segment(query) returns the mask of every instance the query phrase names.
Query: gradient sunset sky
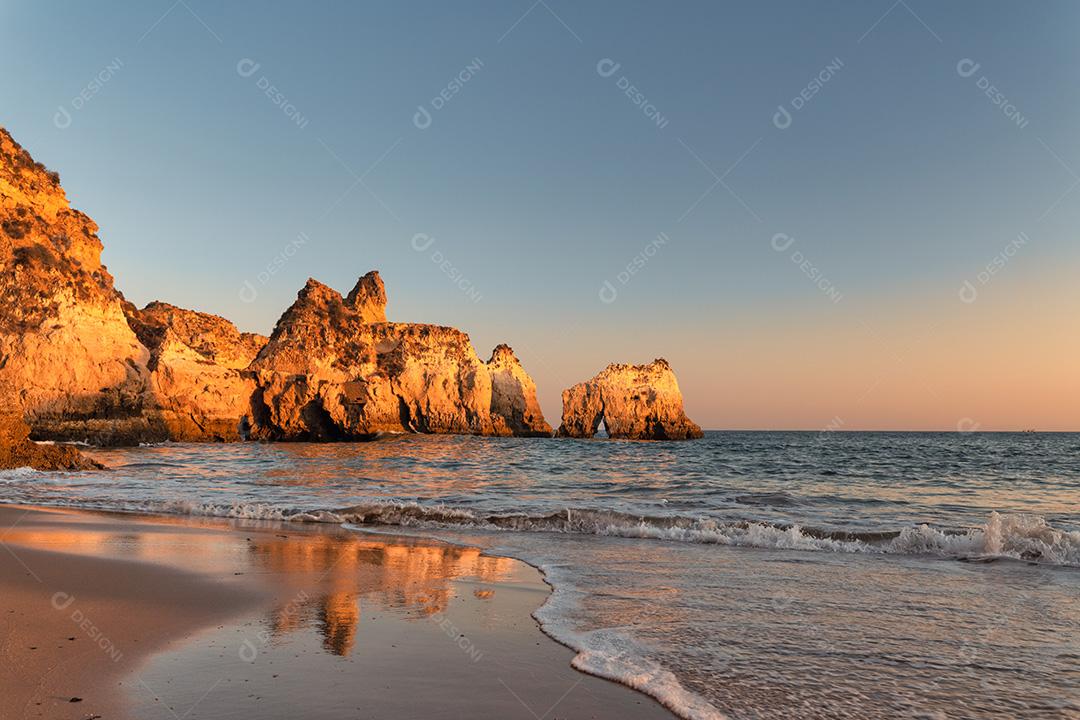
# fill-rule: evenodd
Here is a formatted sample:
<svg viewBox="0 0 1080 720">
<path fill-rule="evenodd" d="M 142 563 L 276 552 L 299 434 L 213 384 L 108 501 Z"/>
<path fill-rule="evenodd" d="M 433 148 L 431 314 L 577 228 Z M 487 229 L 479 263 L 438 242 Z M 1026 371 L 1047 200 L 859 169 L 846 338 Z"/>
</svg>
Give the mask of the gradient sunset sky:
<svg viewBox="0 0 1080 720">
<path fill-rule="evenodd" d="M 536 381 L 549 422 L 558 423 L 561 389 L 591 376 L 608 363 L 668 358 L 678 373 L 689 415 L 705 428 L 1080 430 L 1080 241 L 1080 42 L 1080 4 L 1073 2 L 602 2 L 229 2 L 190 0 L 98 4 L 36 1 L 0 5 L 0 122 L 39 160 L 59 172 L 72 204 L 98 221 L 107 264 L 125 295 L 139 305 L 155 299 L 226 316 L 243 329 L 267 333 L 310 275 L 345 292 L 369 269 L 379 268 L 388 287 L 390 319 L 452 325 L 467 331 L 484 359 L 499 341 L 511 344 Z"/>
</svg>

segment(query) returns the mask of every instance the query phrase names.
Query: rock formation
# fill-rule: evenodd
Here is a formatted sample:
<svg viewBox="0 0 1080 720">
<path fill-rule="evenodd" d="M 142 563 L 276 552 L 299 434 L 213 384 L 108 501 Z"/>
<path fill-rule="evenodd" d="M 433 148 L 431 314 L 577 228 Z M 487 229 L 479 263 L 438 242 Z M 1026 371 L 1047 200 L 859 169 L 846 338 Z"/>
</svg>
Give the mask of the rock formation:
<svg viewBox="0 0 1080 720">
<path fill-rule="evenodd" d="M 143 413 L 151 436 L 178 441 L 239 440 L 247 432 L 242 419 L 250 413 L 250 399 L 255 389 L 255 382 L 245 370 L 267 341 L 266 337 L 250 333 L 240 333 L 232 323 L 218 316 L 182 309 L 162 302 L 152 302 L 140 311 L 128 302 L 123 305 L 128 322 L 150 354 L 147 364 L 150 379 L 143 400 Z"/>
<path fill-rule="evenodd" d="M 57 176 L 32 158 L 0 127 L 0 308 L 0 387 L 12 388 L 30 426 L 44 436 L 63 436 L 69 422 L 82 419 L 109 419 L 113 425 L 124 425 L 141 413 L 141 397 L 148 377 L 146 366 L 149 354 L 128 325 L 110 275 L 100 261 L 102 247 L 95 222 L 81 212 L 71 209 Z"/>
<path fill-rule="evenodd" d="M 544 418 L 537 399 L 536 386 L 508 345 L 502 344 L 496 347 L 487 363 L 487 367 L 491 376 L 492 390 L 491 411 L 494 417 L 502 418 L 507 424 L 514 435 L 551 437 L 552 430 Z"/>
<path fill-rule="evenodd" d="M 702 430 L 686 416 L 681 395 L 674 372 L 665 359 L 658 359 L 647 365 L 612 364 L 590 380 L 562 391 L 563 407 L 562 423 L 558 431 L 559 437 L 592 438 L 603 420 L 610 438 L 649 440 L 682 440 L 702 437 Z"/>
<path fill-rule="evenodd" d="M 423 324 L 385 322 L 385 292 L 377 272 L 364 275 L 346 297 L 314 280 L 309 280 L 293 304 L 279 320 L 266 346 L 251 365 L 258 386 L 252 404 L 255 435 L 275 439 L 344 440 L 366 438 L 381 432 L 407 432 L 500 435 L 550 435 L 551 431 L 539 410 L 534 386 L 508 347 L 500 346 L 488 364 L 479 359 L 467 335 L 453 328 Z"/>
<path fill-rule="evenodd" d="M 0 128 L 0 298 L 0 386 L 16 391 L 8 405 L 27 421 L 35 438 L 126 444 L 148 441 L 226 441 L 247 438 L 336 440 L 365 438 L 383 432 L 463 433 L 497 435 L 551 435 L 539 409 L 534 384 L 507 346 L 499 346 L 487 364 L 479 359 L 466 334 L 449 327 L 386 322 L 386 291 L 377 271 L 363 276 L 346 296 L 311 280 L 279 321 L 271 339 L 241 332 L 223 318 L 154 301 L 141 310 L 124 300 L 100 259 L 102 248 L 94 221 L 70 206 L 57 176 L 36 161 Z"/>
<path fill-rule="evenodd" d="M 86 458 L 73 446 L 46 444 L 39 444 L 29 439 L 30 429 L 22 419 L 21 412 L 16 405 L 10 392 L 2 392 L 0 400 L 0 470 L 27 467 L 39 470 L 75 470 L 102 469 L 101 464 Z"/>
</svg>

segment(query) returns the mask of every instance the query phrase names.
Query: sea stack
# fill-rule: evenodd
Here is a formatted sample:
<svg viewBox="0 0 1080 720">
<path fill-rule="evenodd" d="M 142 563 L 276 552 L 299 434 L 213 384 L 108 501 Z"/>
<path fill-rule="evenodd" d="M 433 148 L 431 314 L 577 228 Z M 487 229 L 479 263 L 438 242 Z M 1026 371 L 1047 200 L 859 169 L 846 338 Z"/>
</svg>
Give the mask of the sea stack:
<svg viewBox="0 0 1080 720">
<path fill-rule="evenodd" d="M 642 440 L 683 440 L 703 437 L 702 430 L 685 415 L 683 401 L 674 372 L 668 362 L 662 358 L 645 365 L 611 364 L 590 380 L 573 386 L 562 393 L 563 407 L 562 423 L 557 433 L 559 437 L 592 438 L 603 421 L 610 438 Z"/>
<path fill-rule="evenodd" d="M 508 347 L 499 346 L 488 364 L 479 359 L 467 334 L 454 328 L 429 324 L 385 322 L 386 295 L 377 271 L 362 276 L 348 296 L 310 278 L 291 307 L 281 316 L 268 342 L 250 366 L 258 386 L 253 400 L 253 434 L 270 439 L 321 440 L 361 440 L 383 433 L 445 433 L 508 436 L 550 435 L 551 430 L 540 412 L 534 385 Z"/>
</svg>

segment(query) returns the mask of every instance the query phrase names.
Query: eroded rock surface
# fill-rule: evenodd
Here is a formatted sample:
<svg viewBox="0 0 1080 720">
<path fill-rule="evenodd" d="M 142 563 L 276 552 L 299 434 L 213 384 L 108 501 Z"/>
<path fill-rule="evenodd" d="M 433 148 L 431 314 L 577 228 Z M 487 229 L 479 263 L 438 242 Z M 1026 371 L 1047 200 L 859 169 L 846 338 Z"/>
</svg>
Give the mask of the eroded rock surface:
<svg viewBox="0 0 1080 720">
<path fill-rule="evenodd" d="M 244 372 L 267 341 L 266 337 L 250 333 L 242 333 L 230 322 L 218 316 L 184 309 L 160 302 L 152 302 L 140 311 L 129 303 L 124 303 L 128 322 L 150 354 L 147 365 L 150 375 L 143 401 L 143 413 L 153 433 L 175 441 L 226 441 L 243 439 L 248 430 L 244 418 L 250 416 L 252 395 L 256 386 L 252 374 Z"/>
<path fill-rule="evenodd" d="M 496 351 L 490 365 L 479 359 L 466 334 L 454 328 L 426 324 L 386 322 L 370 318 L 385 318 L 385 295 L 377 273 L 368 273 L 345 298 L 324 284 L 310 279 L 278 322 L 270 339 L 251 367 L 259 384 L 253 401 L 255 433 L 268 438 L 332 440 L 362 439 L 383 432 L 405 432 L 504 435 L 550 434 L 551 430 L 540 413 L 534 386 L 507 346 Z"/>
<path fill-rule="evenodd" d="M 100 464 L 83 456 L 75 447 L 66 445 L 40 444 L 29 439 L 30 429 L 23 420 L 21 411 L 15 405 L 10 392 L 0 392 L 2 399 L 0 403 L 0 470 L 28 467 L 38 470 L 85 470 L 103 468 Z"/>
<path fill-rule="evenodd" d="M 102 248 L 94 221 L 70 206 L 56 175 L 34 160 L 0 127 L 0 373 L 0 386 L 14 390 L 15 400 L 34 430 L 61 437 L 69 421 L 105 417 L 122 424 L 138 418 L 148 374 L 146 367 L 149 354 L 128 325 L 110 275 L 100 261 Z"/>
<path fill-rule="evenodd" d="M 702 437 L 702 430 L 685 415 L 683 401 L 674 372 L 665 359 L 658 359 L 647 365 L 611 364 L 592 379 L 563 391 L 563 421 L 558 431 L 560 437 L 592 438 L 603 421 L 610 438 L 649 440 L 682 440 Z"/>
<path fill-rule="evenodd" d="M 507 425 L 513 435 L 547 437 L 552 436 L 552 429 L 544 418 L 538 402 L 535 384 L 509 346 L 502 343 L 496 347 L 487 363 L 487 367 L 491 376 L 492 388 L 491 412 L 493 417 L 502 419 Z"/>
<path fill-rule="evenodd" d="M 536 387 L 508 346 L 500 345 L 486 364 L 478 357 L 466 334 L 453 328 L 423 324 L 386 322 L 387 293 L 378 272 L 365 274 L 345 297 L 323 284 L 310 280 L 278 322 L 271 338 L 241 332 L 224 318 L 154 302 L 141 309 L 124 300 L 100 259 L 102 248 L 94 221 L 70 206 L 56 174 L 37 163 L 0 127 L 0 299 L 0 389 L 11 389 L 13 416 L 26 420 L 34 438 L 117 444 L 160 441 L 225 441 L 245 438 L 335 440 L 363 439 L 382 432 L 460 433 L 510 436 L 551 435 L 536 399 Z"/>
</svg>

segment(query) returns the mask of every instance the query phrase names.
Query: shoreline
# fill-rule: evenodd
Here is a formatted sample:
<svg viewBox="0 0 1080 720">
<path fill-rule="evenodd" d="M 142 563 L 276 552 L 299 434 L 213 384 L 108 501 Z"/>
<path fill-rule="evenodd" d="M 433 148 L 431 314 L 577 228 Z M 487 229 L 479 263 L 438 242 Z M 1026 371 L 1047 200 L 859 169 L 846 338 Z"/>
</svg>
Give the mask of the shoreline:
<svg viewBox="0 0 1080 720">
<path fill-rule="evenodd" d="M 571 669 L 575 651 L 545 633 L 533 616 L 551 596 L 551 586 L 541 571 L 523 562 L 427 539 L 350 531 L 334 525 L 298 526 L 272 521 L 243 521 L 0 504 L 0 598 L 0 656 L 14 671 L 0 680 L 1 715 L 14 717 L 87 718 L 153 717 L 163 703 L 182 716 L 196 701 L 199 718 L 255 711 L 262 717 L 342 717 L 356 707 L 381 709 L 377 717 L 421 717 L 436 708 L 481 715 L 530 718 L 550 707 L 560 717 L 672 718 L 671 714 L 651 698 L 623 685 Z"/>
</svg>

